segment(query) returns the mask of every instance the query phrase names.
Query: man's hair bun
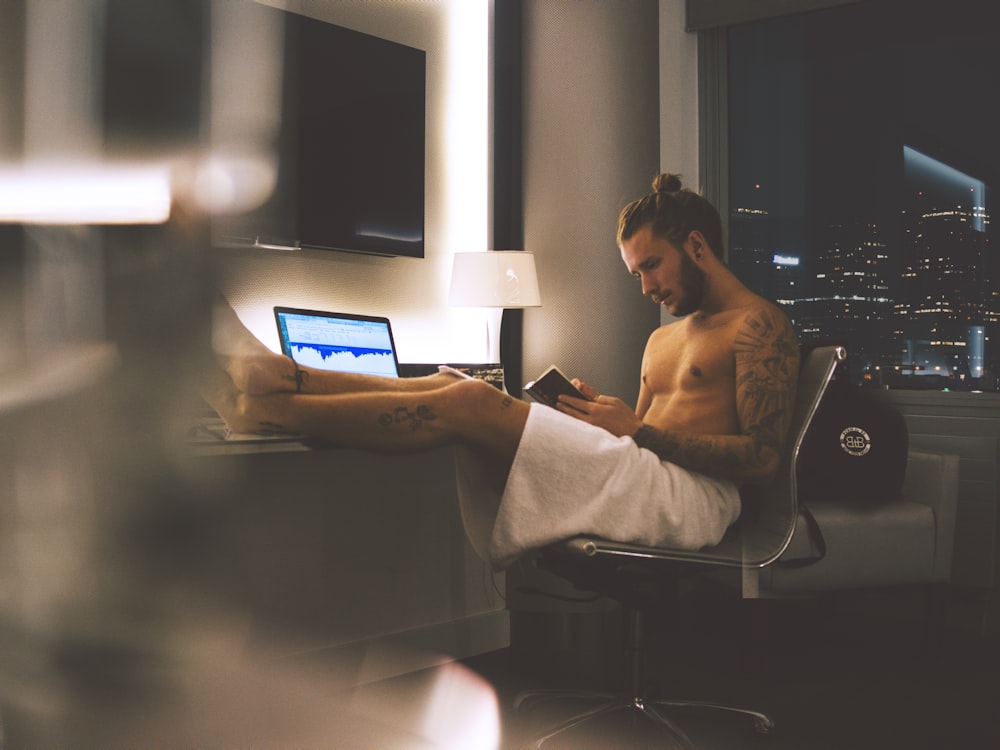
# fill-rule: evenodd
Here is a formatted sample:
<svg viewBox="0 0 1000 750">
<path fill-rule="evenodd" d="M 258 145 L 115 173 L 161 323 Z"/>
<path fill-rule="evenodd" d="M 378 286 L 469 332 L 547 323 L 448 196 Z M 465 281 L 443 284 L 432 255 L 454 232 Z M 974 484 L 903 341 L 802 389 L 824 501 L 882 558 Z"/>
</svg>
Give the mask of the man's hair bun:
<svg viewBox="0 0 1000 750">
<path fill-rule="evenodd" d="M 653 180 L 652 185 L 654 192 L 666 192 L 671 193 L 680 191 L 682 188 L 682 183 L 679 175 L 671 174 L 660 174 Z"/>
<path fill-rule="evenodd" d="M 653 192 L 628 204 L 620 213 L 617 236 L 618 247 L 645 226 L 649 226 L 655 236 L 668 240 L 677 247 L 681 247 L 692 231 L 700 231 L 713 252 L 720 253 L 723 246 L 721 220 L 717 210 L 701 195 L 683 187 L 680 174 L 661 173 L 652 180 Z"/>
</svg>

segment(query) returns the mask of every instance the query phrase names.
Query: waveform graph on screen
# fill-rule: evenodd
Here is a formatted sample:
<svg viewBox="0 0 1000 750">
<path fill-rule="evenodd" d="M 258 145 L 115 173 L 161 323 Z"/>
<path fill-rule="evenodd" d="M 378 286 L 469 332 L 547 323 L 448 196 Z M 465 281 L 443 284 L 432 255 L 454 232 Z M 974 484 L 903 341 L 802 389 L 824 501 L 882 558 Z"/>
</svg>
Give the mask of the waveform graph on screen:
<svg viewBox="0 0 1000 750">
<path fill-rule="evenodd" d="M 377 375 L 392 377 L 396 377 L 396 364 L 391 350 L 344 346 L 340 347 L 301 342 L 291 342 L 292 357 L 298 364 L 319 369 Z"/>
<path fill-rule="evenodd" d="M 319 369 L 398 378 L 399 367 L 390 325 L 388 318 L 277 307 L 275 312 L 282 352 L 300 365 Z"/>
</svg>

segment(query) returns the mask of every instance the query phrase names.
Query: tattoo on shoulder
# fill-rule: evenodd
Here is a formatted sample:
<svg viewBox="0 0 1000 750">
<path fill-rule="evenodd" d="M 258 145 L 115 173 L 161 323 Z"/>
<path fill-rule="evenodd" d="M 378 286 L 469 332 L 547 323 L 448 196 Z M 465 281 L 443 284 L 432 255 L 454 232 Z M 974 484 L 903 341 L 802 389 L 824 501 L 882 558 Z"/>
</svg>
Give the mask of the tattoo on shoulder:
<svg viewBox="0 0 1000 750">
<path fill-rule="evenodd" d="M 790 323 L 779 311 L 762 306 L 747 315 L 735 338 L 735 353 L 737 372 L 737 392 L 740 417 L 746 433 L 755 437 L 758 446 L 781 449 L 789 421 L 797 377 L 798 359 L 798 347 Z"/>
<path fill-rule="evenodd" d="M 425 422 L 434 420 L 438 417 L 430 405 L 419 405 L 413 410 L 405 406 L 396 407 L 393 411 L 382 413 L 377 419 L 379 426 L 387 428 L 397 425 L 406 426 L 413 430 L 421 428 Z"/>
<path fill-rule="evenodd" d="M 736 336 L 734 347 L 737 360 L 749 361 L 761 366 L 768 375 L 778 380 L 788 380 L 795 377 L 788 367 L 789 360 L 796 360 L 798 349 L 790 324 L 779 312 L 766 308 L 760 308 L 746 316 Z"/>
</svg>

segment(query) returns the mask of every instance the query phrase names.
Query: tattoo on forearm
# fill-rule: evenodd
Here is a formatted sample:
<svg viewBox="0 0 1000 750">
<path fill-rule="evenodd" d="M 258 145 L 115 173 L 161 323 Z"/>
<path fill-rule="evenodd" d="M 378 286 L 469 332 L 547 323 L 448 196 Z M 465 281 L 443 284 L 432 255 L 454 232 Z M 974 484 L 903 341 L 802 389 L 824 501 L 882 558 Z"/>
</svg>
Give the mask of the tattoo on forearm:
<svg viewBox="0 0 1000 750">
<path fill-rule="evenodd" d="M 649 425 L 644 425 L 633 435 L 633 439 L 639 447 L 648 449 L 662 459 L 676 463 L 686 468 L 715 476 L 734 477 L 738 476 L 742 467 L 746 466 L 747 446 L 741 445 L 731 435 L 714 436 L 684 435 L 669 431 L 661 431 Z"/>
<path fill-rule="evenodd" d="M 405 425 L 414 430 L 421 428 L 425 422 L 438 419 L 432 407 L 428 405 L 418 405 L 414 411 L 404 406 L 397 407 L 391 412 L 382 413 L 378 418 L 378 425 L 387 428 L 396 425 Z"/>
<path fill-rule="evenodd" d="M 643 424 L 633 436 L 634 442 L 640 447 L 647 448 L 660 455 L 660 451 L 667 452 L 670 447 L 669 442 L 676 446 L 676 440 L 672 441 L 668 441 L 665 435 L 659 432 L 650 425 Z"/>
</svg>

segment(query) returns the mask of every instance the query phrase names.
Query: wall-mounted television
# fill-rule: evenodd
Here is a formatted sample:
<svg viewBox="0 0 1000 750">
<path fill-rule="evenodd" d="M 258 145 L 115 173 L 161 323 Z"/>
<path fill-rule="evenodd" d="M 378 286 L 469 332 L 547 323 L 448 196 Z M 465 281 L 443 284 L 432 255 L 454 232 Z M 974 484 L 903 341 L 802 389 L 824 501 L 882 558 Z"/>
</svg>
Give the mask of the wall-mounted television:
<svg viewBox="0 0 1000 750">
<path fill-rule="evenodd" d="M 246 215 L 227 218 L 216 226 L 216 238 L 225 244 L 315 248 L 411 257 L 424 257 L 426 51 L 303 16 L 261 6 L 261 12 L 280 14 L 284 25 L 284 47 L 282 123 L 278 149 L 279 169 L 276 191 L 266 204 Z"/>
</svg>

